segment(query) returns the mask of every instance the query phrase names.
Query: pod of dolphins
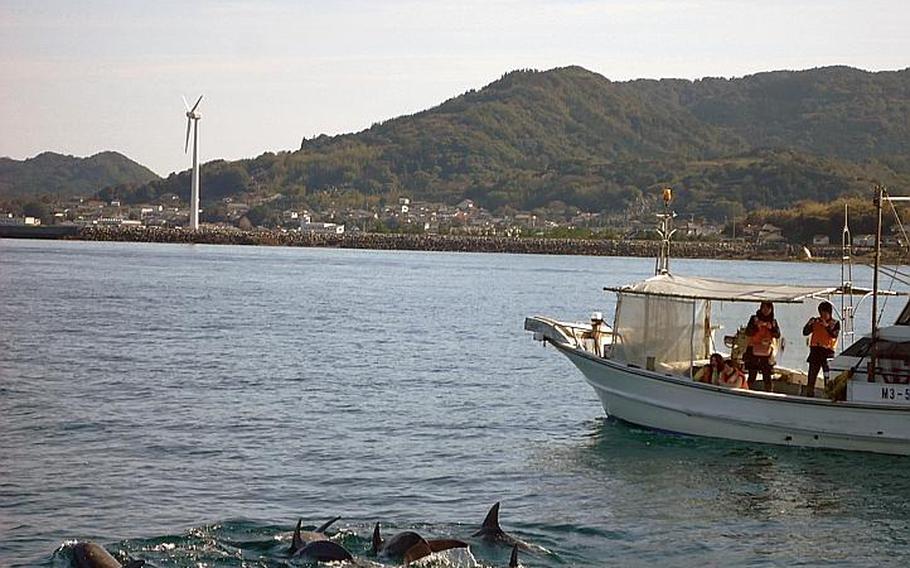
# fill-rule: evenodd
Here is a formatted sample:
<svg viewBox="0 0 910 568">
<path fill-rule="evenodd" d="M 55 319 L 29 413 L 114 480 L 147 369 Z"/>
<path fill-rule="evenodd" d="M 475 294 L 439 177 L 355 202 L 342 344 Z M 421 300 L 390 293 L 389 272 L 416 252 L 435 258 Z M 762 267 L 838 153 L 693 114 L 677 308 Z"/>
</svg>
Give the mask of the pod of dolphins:
<svg viewBox="0 0 910 568">
<path fill-rule="evenodd" d="M 369 555 L 381 560 L 399 563 L 406 565 L 438 552 L 456 548 L 467 548 L 469 543 L 456 539 L 426 539 L 414 531 L 401 532 L 386 540 L 381 535 L 380 523 L 375 523 Z M 333 517 L 313 531 L 301 530 L 302 519 L 298 520 L 290 546 L 287 551 L 288 556 L 310 562 L 346 562 L 357 563 L 355 557 L 341 545 L 329 539 L 325 532 L 341 517 Z M 518 549 L 546 551 L 541 548 L 524 542 L 504 532 L 499 523 L 499 501 L 492 506 L 479 529 L 471 535 L 489 544 L 512 547 L 509 568 L 518 568 Z M 72 546 L 73 564 L 78 568 L 137 568 L 144 565 L 144 560 L 132 560 L 126 564 L 121 564 L 100 545 L 89 542 L 79 542 Z"/>
</svg>

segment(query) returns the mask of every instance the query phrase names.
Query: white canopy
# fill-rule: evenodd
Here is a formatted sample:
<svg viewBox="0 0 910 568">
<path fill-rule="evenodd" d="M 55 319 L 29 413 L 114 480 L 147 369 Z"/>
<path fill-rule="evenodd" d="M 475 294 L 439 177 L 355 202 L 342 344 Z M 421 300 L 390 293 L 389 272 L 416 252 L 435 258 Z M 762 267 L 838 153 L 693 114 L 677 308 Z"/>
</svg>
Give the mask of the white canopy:
<svg viewBox="0 0 910 568">
<path fill-rule="evenodd" d="M 764 301 L 780 303 L 800 303 L 809 298 L 823 297 L 841 293 L 866 294 L 869 290 L 853 288 L 847 291 L 835 286 L 815 286 L 736 282 L 694 277 L 686 277 L 662 274 L 637 283 L 620 287 L 604 287 L 605 290 L 626 294 L 640 294 L 644 295 L 694 299 L 725 301 L 759 302 Z"/>
</svg>

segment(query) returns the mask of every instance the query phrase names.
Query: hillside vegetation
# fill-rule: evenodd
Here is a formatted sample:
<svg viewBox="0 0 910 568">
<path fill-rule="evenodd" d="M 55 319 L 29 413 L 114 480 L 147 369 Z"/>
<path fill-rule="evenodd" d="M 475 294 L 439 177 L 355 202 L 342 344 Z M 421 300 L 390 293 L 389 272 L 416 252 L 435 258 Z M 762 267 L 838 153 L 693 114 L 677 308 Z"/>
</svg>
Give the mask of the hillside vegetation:
<svg viewBox="0 0 910 568">
<path fill-rule="evenodd" d="M 203 165 L 203 202 L 244 194 L 265 195 L 283 194 L 273 207 L 368 207 L 399 197 L 454 203 L 469 197 L 488 209 L 530 210 L 557 202 L 585 210 L 620 214 L 665 183 L 675 187 L 678 211 L 718 219 L 765 208 L 788 208 L 804 200 L 823 201 L 867 192 L 873 181 L 896 187 L 910 187 L 910 70 L 872 73 L 845 67 L 770 72 L 734 79 L 612 81 L 577 66 L 546 71 L 513 71 L 476 92 L 472 90 L 425 111 L 379 123 L 359 133 L 303 140 L 300 149 L 232 162 L 218 161 Z M 102 195 L 138 203 L 169 192 L 188 197 L 189 172 L 140 184 L 111 185 Z"/>
<path fill-rule="evenodd" d="M 0 158 L 0 198 L 24 197 L 49 194 L 61 197 L 91 195 L 106 186 L 128 183 L 133 184 L 144 184 L 159 178 L 154 172 L 116 152 L 102 152 L 86 158 L 80 158 L 49 152 L 44 152 L 32 158 L 21 161 L 8 158 Z"/>
</svg>

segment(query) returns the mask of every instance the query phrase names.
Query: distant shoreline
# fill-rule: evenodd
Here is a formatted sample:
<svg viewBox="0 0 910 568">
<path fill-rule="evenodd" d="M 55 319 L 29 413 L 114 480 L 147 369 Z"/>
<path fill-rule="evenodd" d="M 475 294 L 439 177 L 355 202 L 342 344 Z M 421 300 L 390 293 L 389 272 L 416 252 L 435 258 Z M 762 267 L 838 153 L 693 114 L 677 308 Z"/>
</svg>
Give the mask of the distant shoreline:
<svg viewBox="0 0 910 568">
<path fill-rule="evenodd" d="M 70 240 L 126 242 L 184 243 L 231 245 L 320 247 L 324 248 L 530 254 L 644 257 L 651 258 L 657 255 L 659 242 L 646 240 L 561 239 L 552 238 L 368 233 L 323 234 L 266 230 L 247 231 L 205 228 L 195 231 L 179 228 L 135 227 L 69 227 L 69 231 L 45 231 L 57 226 L 29 229 L 20 228 L 13 234 L 0 230 L 0 237 L 27 238 L 59 238 Z M 797 261 L 806 260 L 800 247 L 778 243 L 762 245 L 741 241 L 675 241 L 671 248 L 672 256 L 678 258 Z M 816 247 L 812 252 L 814 258 L 823 261 L 840 260 L 840 247 Z"/>
<path fill-rule="evenodd" d="M 204 229 L 195 232 L 183 229 L 117 228 L 92 227 L 81 230 L 75 238 L 81 240 L 281 246 L 384 250 L 570 255 L 647 257 L 657 256 L 658 241 L 632 240 L 560 239 L 548 238 L 375 233 L 318 234 L 275 230 L 263 231 L 251 231 Z M 787 259 L 786 246 L 773 250 L 758 250 L 750 243 L 681 241 L 673 244 L 671 253 L 678 258 Z"/>
</svg>

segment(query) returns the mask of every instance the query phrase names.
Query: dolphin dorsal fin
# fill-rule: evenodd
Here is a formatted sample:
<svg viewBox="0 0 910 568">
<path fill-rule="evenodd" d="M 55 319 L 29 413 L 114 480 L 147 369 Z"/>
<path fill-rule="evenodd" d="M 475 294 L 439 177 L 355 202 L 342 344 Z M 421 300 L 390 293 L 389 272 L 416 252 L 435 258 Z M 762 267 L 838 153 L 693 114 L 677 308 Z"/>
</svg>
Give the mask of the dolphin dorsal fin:
<svg viewBox="0 0 910 568">
<path fill-rule="evenodd" d="M 509 568 L 518 568 L 519 565 L 518 560 L 518 553 L 519 545 L 515 544 L 512 550 L 509 564 Z"/>
<path fill-rule="evenodd" d="M 383 543 L 382 538 L 380 532 L 380 524 L 381 523 L 377 522 L 374 527 L 371 543 L 371 550 L 373 554 L 378 554 L 381 548 Z"/>
<path fill-rule="evenodd" d="M 340 516 L 336 516 L 317 528 L 314 532 L 320 533 L 324 533 L 330 526 L 341 518 Z"/>
<path fill-rule="evenodd" d="M 296 551 L 303 547 L 304 545 L 301 535 L 301 530 L 302 518 L 299 518 L 293 535 L 292 542 L 292 550 Z"/>
<path fill-rule="evenodd" d="M 499 512 L 500 502 L 496 502 L 489 511 L 482 524 L 482 528 L 485 529 L 501 530 L 498 518 Z"/>
</svg>

